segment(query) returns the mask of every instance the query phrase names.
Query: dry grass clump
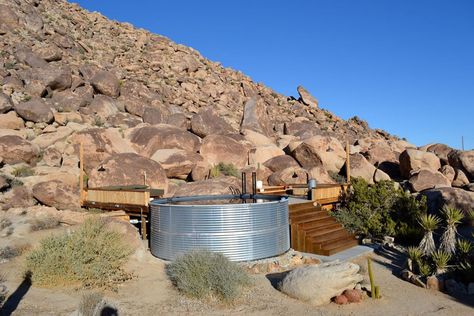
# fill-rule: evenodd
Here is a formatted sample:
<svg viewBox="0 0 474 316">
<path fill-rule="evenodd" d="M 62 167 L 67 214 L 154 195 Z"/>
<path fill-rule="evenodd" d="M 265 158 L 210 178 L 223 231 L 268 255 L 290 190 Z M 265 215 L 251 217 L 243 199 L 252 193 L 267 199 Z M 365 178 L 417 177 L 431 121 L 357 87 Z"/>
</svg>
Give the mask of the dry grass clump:
<svg viewBox="0 0 474 316">
<path fill-rule="evenodd" d="M 46 217 L 48 216 L 44 216 L 42 217 L 38 217 L 31 220 L 29 222 L 31 226 L 31 230 L 33 231 L 37 231 L 55 228 L 56 227 L 60 224 L 58 218 L 57 218 L 53 216 Z"/>
<path fill-rule="evenodd" d="M 16 168 L 15 168 L 12 173 L 13 176 L 18 177 L 26 177 L 33 176 L 35 173 L 33 169 L 31 167 L 27 166 L 21 166 Z"/>
<path fill-rule="evenodd" d="M 223 301 L 232 301 L 240 295 L 241 288 L 250 284 L 250 278 L 242 268 L 234 262 L 230 262 L 224 255 L 204 250 L 190 252 L 178 258 L 167 267 L 167 272 L 171 280 L 178 290 L 191 297 L 202 299 L 211 298 L 216 298 Z"/>
<path fill-rule="evenodd" d="M 87 316 L 92 316 L 96 314 L 100 314 L 101 313 L 97 313 L 98 306 L 100 305 L 103 300 L 103 296 L 102 293 L 98 292 L 87 292 L 82 295 L 79 304 L 79 311 L 80 315 Z"/>
<path fill-rule="evenodd" d="M 22 245 L 9 246 L 1 247 L 0 250 L 0 262 L 5 261 L 7 261 L 15 257 L 19 256 L 27 250 L 30 246 L 26 244 L 22 244 Z"/>
<path fill-rule="evenodd" d="M 46 238 L 41 243 L 40 247 L 30 253 L 27 257 L 27 268 L 32 274 L 32 282 L 42 286 L 77 286 L 85 288 L 109 288 L 114 289 L 115 285 L 130 278 L 130 274 L 126 273 L 122 267 L 132 250 L 119 233 L 108 228 L 106 220 L 99 218 L 89 218 L 78 229 L 72 232 Z"/>
<path fill-rule="evenodd" d="M 6 299 L 8 292 L 7 287 L 3 284 L 6 280 L 3 274 L 0 274 L 0 311 L 3 304 Z"/>
</svg>

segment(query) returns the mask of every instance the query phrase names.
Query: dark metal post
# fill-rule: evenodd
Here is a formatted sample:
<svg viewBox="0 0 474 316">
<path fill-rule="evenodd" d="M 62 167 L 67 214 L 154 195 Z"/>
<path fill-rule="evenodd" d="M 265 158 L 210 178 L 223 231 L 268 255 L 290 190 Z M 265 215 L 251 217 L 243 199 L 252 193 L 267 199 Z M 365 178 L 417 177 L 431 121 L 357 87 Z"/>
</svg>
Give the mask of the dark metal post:
<svg viewBox="0 0 474 316">
<path fill-rule="evenodd" d="M 257 192 L 256 191 L 256 172 L 252 172 L 252 188 L 253 198 L 253 202 L 256 203 L 256 201 L 255 196 Z"/>
<path fill-rule="evenodd" d="M 241 189 L 242 195 L 242 199 L 243 203 L 246 203 L 245 197 L 244 197 L 246 194 L 247 193 L 246 188 L 246 173 L 244 172 L 241 173 L 242 185 L 242 191 Z"/>
</svg>

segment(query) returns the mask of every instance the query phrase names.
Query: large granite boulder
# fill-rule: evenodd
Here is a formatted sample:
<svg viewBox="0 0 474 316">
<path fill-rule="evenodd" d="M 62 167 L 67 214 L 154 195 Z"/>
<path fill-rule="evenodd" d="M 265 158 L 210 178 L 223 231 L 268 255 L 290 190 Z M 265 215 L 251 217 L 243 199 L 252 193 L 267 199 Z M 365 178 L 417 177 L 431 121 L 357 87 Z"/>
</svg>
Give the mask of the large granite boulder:
<svg viewBox="0 0 474 316">
<path fill-rule="evenodd" d="M 451 166 L 449 165 L 445 165 L 441 167 L 440 171 L 448 180 L 452 182 L 454 180 L 456 173 L 455 169 Z"/>
<path fill-rule="evenodd" d="M 292 297 L 314 305 L 318 306 L 330 303 L 331 298 L 340 295 L 346 290 L 353 290 L 357 283 L 363 281 L 363 276 L 359 273 L 360 267 L 354 263 L 346 262 L 341 263 L 337 261 L 328 263 L 298 267 L 287 274 L 284 278 L 280 286 L 280 290 L 284 293 Z"/>
<path fill-rule="evenodd" d="M 115 98 L 119 96 L 120 92 L 120 83 L 117 77 L 112 73 L 108 71 L 97 71 L 90 80 L 92 85 L 96 91 L 104 95 Z"/>
<path fill-rule="evenodd" d="M 174 126 L 166 124 L 157 124 L 152 126 L 146 125 L 139 125 L 130 131 L 127 138 L 142 156 L 151 157 L 158 149 L 174 149 L 172 148 L 182 149 L 188 152 L 197 152 L 201 145 L 201 139 L 192 133 Z"/>
<path fill-rule="evenodd" d="M 191 131 L 195 134 L 203 138 L 209 135 L 214 134 L 224 134 L 231 133 L 235 132 L 230 124 L 220 117 L 216 110 L 212 107 L 207 107 L 202 109 L 191 118 Z"/>
<path fill-rule="evenodd" d="M 80 207 L 79 202 L 79 192 L 77 187 L 70 186 L 69 184 L 65 183 L 59 179 L 44 182 L 40 182 L 33 186 L 32 191 L 34 198 L 41 202 L 44 205 L 50 206 L 59 209 L 74 209 Z"/>
<path fill-rule="evenodd" d="M 297 161 L 292 157 L 288 155 L 281 155 L 272 158 L 264 162 L 264 166 L 268 168 L 273 172 L 276 172 L 290 167 L 294 167 L 295 168 L 300 167 Z"/>
<path fill-rule="evenodd" d="M 207 195 L 230 194 L 236 190 L 241 188 L 241 184 L 240 180 L 234 177 L 220 177 L 218 178 L 186 183 L 180 186 L 174 194 L 174 196 L 186 196 Z"/>
<path fill-rule="evenodd" d="M 441 168 L 441 164 L 440 160 L 436 155 L 432 153 L 410 148 L 408 148 L 400 154 L 399 160 L 400 162 L 400 169 L 402 176 L 408 179 L 411 175 L 411 173 L 421 169 L 428 169 L 433 171 L 437 171 Z"/>
<path fill-rule="evenodd" d="M 463 187 L 469 184 L 469 180 L 465 173 L 462 170 L 456 169 L 456 174 L 452 182 L 452 186 L 455 187 Z"/>
<path fill-rule="evenodd" d="M 468 211 L 472 210 L 474 203 L 474 192 L 469 191 L 458 188 L 451 187 L 451 188 L 446 187 L 442 188 L 438 188 L 426 190 L 420 193 L 427 197 L 427 204 L 429 211 L 433 212 L 437 212 L 445 205 L 463 210 L 467 214 Z"/>
<path fill-rule="evenodd" d="M 466 151 L 452 150 L 448 155 L 449 164 L 456 169 L 462 170 L 471 181 L 474 181 L 474 150 Z"/>
<path fill-rule="evenodd" d="M 152 188 L 167 190 L 168 186 L 168 181 L 165 171 L 159 163 L 153 160 L 134 153 L 121 153 L 113 155 L 101 162 L 100 167 L 93 169 L 90 174 L 88 183 L 89 187 L 119 186 L 132 185 L 141 185 L 145 184 Z M 146 182 L 144 182 L 145 178 L 145 172 L 146 174 Z"/>
<path fill-rule="evenodd" d="M 283 150 L 273 144 L 269 145 L 263 145 L 254 147 L 250 149 L 249 154 L 249 164 L 262 164 L 267 161 L 275 157 L 280 156 L 285 154 Z"/>
<path fill-rule="evenodd" d="M 360 177 L 367 181 L 370 184 L 384 180 L 390 180 L 390 177 L 386 173 L 381 170 L 376 168 L 374 165 L 370 164 L 364 156 L 358 153 L 350 155 L 350 175 L 355 178 Z M 344 169 L 345 171 L 345 164 Z"/>
<path fill-rule="evenodd" d="M 309 93 L 304 87 L 300 85 L 300 86 L 297 87 L 297 91 L 300 97 L 300 101 L 306 105 L 307 105 L 313 108 L 317 108 L 318 106 L 318 100 Z"/>
<path fill-rule="evenodd" d="M 316 180 L 317 184 L 335 184 L 336 182 L 322 166 L 317 166 L 319 167 L 315 167 L 311 168 L 308 172 L 310 180 L 311 179 L 312 179 Z"/>
<path fill-rule="evenodd" d="M 273 125 L 271 120 L 267 112 L 265 105 L 262 100 L 255 97 L 253 97 L 247 101 L 244 106 L 243 116 L 240 128 L 244 131 L 246 129 L 255 131 L 269 137 L 273 136 Z"/>
<path fill-rule="evenodd" d="M 319 166 L 322 166 L 323 164 L 322 160 L 318 152 L 315 148 L 308 144 L 302 141 L 293 151 L 292 149 L 291 154 L 294 158 L 303 168 L 308 169 Z"/>
<path fill-rule="evenodd" d="M 4 114 L 0 114 L 0 129 L 6 129 L 19 130 L 24 128 L 24 120 L 19 117 L 18 116 L 15 111 L 11 111 L 9 112 Z"/>
<path fill-rule="evenodd" d="M 200 150 L 200 152 L 204 159 L 214 166 L 221 162 L 233 164 L 236 168 L 243 168 L 247 164 L 248 160 L 248 155 L 247 148 L 243 145 L 234 139 L 227 136 L 219 135 L 209 135 L 204 138 Z"/>
<path fill-rule="evenodd" d="M 159 162 L 164 169 L 168 178 L 187 179 L 194 167 L 198 162 L 203 161 L 203 158 L 199 154 L 190 152 L 180 149 L 160 149 L 155 152 L 151 157 L 152 160 Z"/>
<path fill-rule="evenodd" d="M 29 101 L 20 103 L 15 106 L 15 110 L 18 115 L 27 121 L 31 121 L 37 123 L 51 123 L 54 119 L 53 113 L 48 105 L 41 99 L 37 98 L 38 99 L 33 99 Z"/>
<path fill-rule="evenodd" d="M 443 174 L 437 171 L 433 171 L 428 169 L 422 169 L 417 172 L 413 173 L 409 180 L 409 183 L 413 192 L 419 192 L 428 189 L 443 187 L 451 187 L 451 182 Z"/>
<path fill-rule="evenodd" d="M 34 144 L 18 136 L 12 135 L 8 135 L 0 137 L 0 157 L 3 158 L 3 162 L 9 164 L 14 164 L 22 162 L 30 163 L 38 157 L 39 152 L 39 148 Z"/>
<path fill-rule="evenodd" d="M 428 152 L 434 153 L 441 161 L 442 164 L 445 165 L 449 163 L 448 158 L 448 154 L 454 149 L 444 144 L 438 143 L 435 144 L 432 144 L 427 147 L 426 150 Z"/>
<path fill-rule="evenodd" d="M 346 153 L 344 148 L 340 142 L 335 138 L 333 137 L 316 135 L 316 136 L 311 137 L 303 140 L 303 142 L 311 147 L 317 154 L 320 158 L 323 166 L 327 171 L 339 172 L 345 162 L 346 158 Z"/>
<path fill-rule="evenodd" d="M 306 170 L 300 167 L 289 167 L 282 170 L 273 173 L 268 179 L 269 185 L 276 186 L 295 184 L 306 184 L 308 179 L 308 174 Z"/>
</svg>

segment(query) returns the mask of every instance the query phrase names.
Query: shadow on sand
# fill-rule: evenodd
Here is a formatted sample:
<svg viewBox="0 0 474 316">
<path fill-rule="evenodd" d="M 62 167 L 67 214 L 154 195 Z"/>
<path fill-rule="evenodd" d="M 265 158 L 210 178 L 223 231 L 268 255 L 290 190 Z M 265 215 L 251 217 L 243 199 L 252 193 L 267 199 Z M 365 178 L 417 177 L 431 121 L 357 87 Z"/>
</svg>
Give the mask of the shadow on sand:
<svg viewBox="0 0 474 316">
<path fill-rule="evenodd" d="M 31 286 L 31 273 L 27 272 L 24 277 L 23 281 L 18 287 L 8 298 L 0 310 L 0 316 L 8 316 L 12 314 L 17 308 L 19 304 L 23 298 L 29 290 Z"/>
</svg>

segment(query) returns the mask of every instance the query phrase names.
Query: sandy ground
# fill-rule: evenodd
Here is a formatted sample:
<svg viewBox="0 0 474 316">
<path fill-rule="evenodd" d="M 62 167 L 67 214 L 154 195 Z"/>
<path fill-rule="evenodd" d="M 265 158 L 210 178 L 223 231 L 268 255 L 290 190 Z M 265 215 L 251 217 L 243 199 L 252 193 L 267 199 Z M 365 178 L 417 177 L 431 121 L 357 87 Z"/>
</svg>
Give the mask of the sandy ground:
<svg viewBox="0 0 474 316">
<path fill-rule="evenodd" d="M 120 286 L 117 292 L 108 292 L 104 294 L 118 309 L 120 315 L 474 315 L 474 296 L 456 299 L 440 292 L 422 289 L 400 279 L 396 275 L 399 268 L 400 259 L 396 253 L 372 254 L 374 262 L 374 275 L 383 295 L 382 299 L 378 300 L 367 298 L 361 303 L 339 306 L 333 303 L 320 307 L 314 307 L 289 297 L 276 290 L 266 275 L 253 275 L 254 284 L 243 293 L 242 297 L 231 306 L 220 305 L 214 302 L 205 303 L 183 297 L 173 289 L 164 272 L 165 263 L 153 257 L 148 253 L 141 252 L 133 257 L 127 268 L 135 273 L 135 277 Z M 24 269 L 24 255 L 5 263 L 0 263 L 0 273 L 4 274 L 7 280 L 6 284 L 12 296 L 1 315 L 26 315 L 71 315 L 77 308 L 82 292 L 69 289 L 41 289 L 21 282 Z M 366 258 L 359 258 L 354 261 L 361 265 L 363 274 L 366 270 Z M 30 238 L 37 240 L 49 232 L 39 232 Z"/>
</svg>

